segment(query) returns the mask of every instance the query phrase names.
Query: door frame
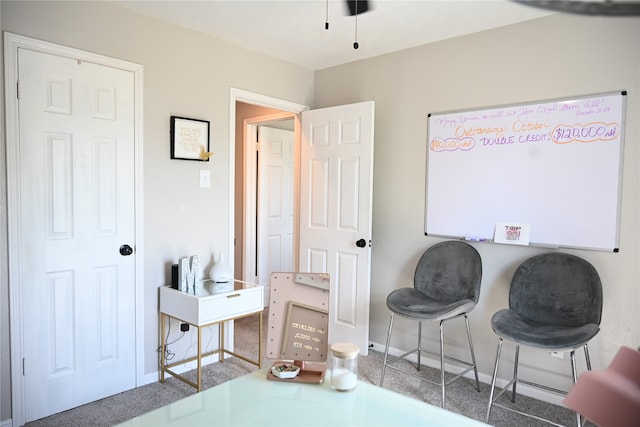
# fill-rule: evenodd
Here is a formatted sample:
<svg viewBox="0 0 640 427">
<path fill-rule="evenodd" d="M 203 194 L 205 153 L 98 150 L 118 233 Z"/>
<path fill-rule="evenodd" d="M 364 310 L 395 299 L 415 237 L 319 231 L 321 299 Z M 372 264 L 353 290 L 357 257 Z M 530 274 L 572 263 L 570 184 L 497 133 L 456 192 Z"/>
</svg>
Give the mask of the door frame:
<svg viewBox="0 0 640 427">
<path fill-rule="evenodd" d="M 18 93 L 18 50 L 23 49 L 75 59 L 132 72 L 134 80 L 134 186 L 135 208 L 134 216 L 135 226 L 135 334 L 136 340 L 135 357 L 136 387 L 144 383 L 144 303 L 143 199 L 143 171 L 142 152 L 143 130 L 143 69 L 141 65 L 7 32 L 4 36 L 5 88 L 6 109 L 5 113 L 6 137 L 8 251 L 12 254 L 8 257 L 10 324 L 12 419 L 13 425 L 24 425 L 26 417 L 25 392 L 22 360 L 24 356 L 23 337 L 24 320 L 22 290 L 21 255 L 22 243 L 19 232 L 21 228 L 20 187 L 19 112 Z"/>
<path fill-rule="evenodd" d="M 294 118 L 295 136 L 294 136 L 296 147 L 300 143 L 300 113 L 309 110 L 309 106 L 288 101 L 232 87 L 230 87 L 229 119 L 229 212 L 229 248 L 228 253 L 232 255 L 228 261 L 229 265 L 235 265 L 235 221 L 236 217 L 235 206 L 235 158 L 236 136 L 236 103 L 241 102 L 281 111 L 282 114 L 278 113 L 268 116 L 274 119 L 280 116 L 280 120 L 288 118 Z M 246 245 L 246 227 L 250 227 L 246 221 L 251 212 L 247 210 L 256 208 L 247 205 L 247 198 L 251 196 L 247 194 L 248 187 L 245 179 L 245 185 L 243 197 L 245 201 L 242 216 L 245 226 L 245 239 L 242 243 Z M 244 120 L 242 131 L 246 134 L 242 141 L 245 149 L 248 142 L 247 126 L 253 123 L 258 124 L 251 119 Z M 299 181 L 299 155 L 296 154 L 296 166 L 294 174 L 294 181 L 298 189 Z M 294 209 L 297 213 L 299 208 L 297 195 L 295 195 L 294 204 Z M 247 150 L 245 150 L 243 166 L 247 168 Z M 242 271 L 244 279 L 247 271 L 246 263 L 243 263 Z M 298 228 L 297 218 L 294 222 L 294 231 Z M 251 173 L 257 173 L 254 166 Z M 255 241 L 252 247 L 255 251 Z M 255 237 L 255 226 L 253 226 L 254 235 Z M 245 175 L 249 172 L 245 169 Z M 247 249 L 245 245 L 244 249 L 245 253 Z"/>
<path fill-rule="evenodd" d="M 244 199 L 244 210 L 243 214 L 244 226 L 243 263 L 242 267 L 244 280 L 251 278 L 252 283 L 255 277 L 253 273 L 257 271 L 259 248 L 257 241 L 259 230 L 255 221 L 259 222 L 259 207 L 257 202 L 259 194 L 258 182 L 259 180 L 257 164 L 252 145 L 255 149 L 259 126 L 264 126 L 285 120 L 294 120 L 294 129 L 297 117 L 295 113 L 282 112 L 273 114 L 248 118 L 243 121 L 244 174 L 245 178 L 243 191 Z M 296 251 L 297 245 L 294 237 L 294 260 L 293 265 L 297 265 L 297 255 Z M 294 181 L 294 207 L 298 183 Z M 250 254 L 258 254 L 258 257 L 251 258 Z M 298 235 L 294 224 L 294 236 Z M 295 166 L 300 164 L 294 159 Z M 295 167 L 294 174 L 299 169 Z M 265 295 L 265 302 L 269 296 Z M 295 140 L 295 129 L 294 131 L 294 142 Z"/>
</svg>

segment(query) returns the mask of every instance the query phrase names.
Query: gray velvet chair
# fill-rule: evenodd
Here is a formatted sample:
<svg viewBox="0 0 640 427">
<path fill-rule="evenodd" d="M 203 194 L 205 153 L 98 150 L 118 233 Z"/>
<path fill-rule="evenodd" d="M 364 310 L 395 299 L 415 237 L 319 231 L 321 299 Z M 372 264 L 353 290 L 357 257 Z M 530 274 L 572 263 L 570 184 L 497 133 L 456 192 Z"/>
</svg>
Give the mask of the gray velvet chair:
<svg viewBox="0 0 640 427">
<path fill-rule="evenodd" d="M 480 254 L 470 245 L 461 241 L 447 241 L 432 246 L 423 253 L 416 267 L 414 278 L 414 286 L 397 289 L 389 294 L 386 301 L 387 306 L 392 312 L 390 320 L 384 358 L 379 385 L 382 386 L 386 367 L 440 385 L 442 398 L 442 408 L 446 406 L 445 387 L 468 372 L 473 369 L 475 374 L 476 388 L 479 392 L 479 382 L 469 323 L 467 315 L 477 304 L 480 292 L 482 275 L 482 264 Z M 471 359 L 471 363 L 444 355 L 444 322 L 462 317 L 465 321 Z M 417 348 L 396 357 L 389 358 L 389 348 L 395 315 L 418 322 Z M 421 342 L 423 320 L 435 321 L 439 323 L 440 333 L 440 353 L 423 348 Z M 421 366 L 421 356 L 422 352 L 440 356 L 440 383 L 433 381 L 419 374 Z M 464 366 L 465 370 L 445 381 L 445 359 L 452 361 Z M 397 362 L 414 353 L 418 354 L 416 372 L 397 366 Z"/>
<path fill-rule="evenodd" d="M 602 310 L 602 286 L 598 273 L 590 263 L 580 257 L 563 253 L 546 253 L 526 259 L 516 270 L 512 279 L 509 291 L 509 308 L 496 312 L 491 319 L 492 328 L 499 338 L 486 421 L 488 423 L 492 407 L 497 407 L 526 416 L 554 423 L 553 421 L 530 415 L 495 402 L 512 386 L 511 401 L 516 402 L 516 386 L 518 382 L 562 394 L 567 392 L 518 378 L 518 366 L 519 350 L 521 345 L 550 351 L 570 351 L 570 356 L 573 381 L 575 385 L 577 377 L 575 358 L 575 350 L 583 346 L 587 370 L 591 369 L 587 343 L 598 333 Z M 494 398 L 496 378 L 498 370 L 503 339 L 515 343 L 515 353 L 513 377 Z M 577 425 L 581 425 L 580 415 L 576 414 Z"/>
</svg>

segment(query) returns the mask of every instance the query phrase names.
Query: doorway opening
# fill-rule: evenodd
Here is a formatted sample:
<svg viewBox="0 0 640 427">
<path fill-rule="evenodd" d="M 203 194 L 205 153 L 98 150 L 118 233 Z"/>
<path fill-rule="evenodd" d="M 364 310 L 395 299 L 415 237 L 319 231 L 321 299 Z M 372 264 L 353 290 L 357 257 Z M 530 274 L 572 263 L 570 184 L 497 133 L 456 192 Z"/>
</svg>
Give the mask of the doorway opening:
<svg viewBox="0 0 640 427">
<path fill-rule="evenodd" d="M 356 343 L 365 355 L 368 347 L 369 320 L 371 247 L 366 241 L 371 241 L 371 224 L 373 161 L 374 102 L 370 101 L 330 107 L 309 111 L 307 107 L 231 88 L 230 133 L 230 230 L 234 231 L 229 247 L 234 247 L 234 264 L 236 277 L 241 280 L 245 263 L 244 233 L 246 228 L 255 222 L 256 216 L 252 216 L 246 221 L 244 198 L 246 194 L 244 183 L 247 175 L 242 162 L 244 155 L 243 147 L 244 135 L 245 119 L 273 114 L 293 113 L 296 146 L 294 164 L 294 211 L 298 216 L 294 224 L 295 257 L 294 271 L 325 272 L 331 274 L 330 340 Z M 238 111 L 242 104 L 248 104 L 250 108 L 267 108 L 273 110 L 242 116 Z M 243 151 L 237 154 L 236 147 Z M 363 239 L 365 245 L 358 244 Z"/>
<path fill-rule="evenodd" d="M 235 133 L 232 137 L 234 160 L 231 209 L 230 217 L 233 221 L 234 273 L 237 280 L 261 284 L 265 290 L 265 307 L 269 293 L 269 279 L 271 271 L 295 270 L 298 265 L 298 228 L 299 158 L 300 122 L 298 114 L 309 107 L 239 90 L 232 89 L 230 110 Z M 271 149 L 262 148 L 267 151 L 289 153 L 289 165 L 283 168 L 278 165 L 260 166 L 260 161 L 270 157 L 265 155 L 259 156 L 258 140 L 262 130 L 289 133 L 292 145 L 286 148 L 288 143 L 276 141 L 279 137 L 272 139 Z M 286 213 L 290 218 L 280 221 L 276 227 L 286 227 L 286 231 L 278 229 L 279 236 L 268 236 L 268 228 L 275 223 L 268 218 L 274 219 L 278 213 Z"/>
<path fill-rule="evenodd" d="M 297 233 L 295 225 L 297 220 L 297 183 L 295 179 L 298 162 L 296 162 L 295 115 L 288 113 L 277 113 L 272 115 L 255 117 L 244 120 L 243 130 L 244 168 L 244 205 L 242 267 L 243 280 L 262 285 L 265 291 L 264 305 L 268 305 L 269 286 L 271 273 L 280 271 L 294 271 L 297 266 Z"/>
</svg>

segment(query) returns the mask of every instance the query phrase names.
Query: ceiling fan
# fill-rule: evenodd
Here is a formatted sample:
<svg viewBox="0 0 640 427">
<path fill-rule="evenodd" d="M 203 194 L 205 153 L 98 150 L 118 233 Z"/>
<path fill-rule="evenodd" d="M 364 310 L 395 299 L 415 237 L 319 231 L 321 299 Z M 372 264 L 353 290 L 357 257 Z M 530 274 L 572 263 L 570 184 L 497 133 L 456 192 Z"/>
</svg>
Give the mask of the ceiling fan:
<svg viewBox="0 0 640 427">
<path fill-rule="evenodd" d="M 640 16 L 640 2 L 636 1 L 620 1 L 602 0 L 598 1 L 566 0 L 511 0 L 521 4 L 545 9 L 554 11 L 574 14 L 608 16 Z"/>
<path fill-rule="evenodd" d="M 610 0 L 511 0 L 517 3 L 560 12 L 576 14 L 610 16 L 636 16 L 640 15 L 640 2 L 627 0 L 616 1 Z M 348 10 L 350 16 L 361 14 L 369 10 L 369 2 L 366 0 L 344 0 L 347 4 Z"/>
<path fill-rule="evenodd" d="M 623 0 L 619 1 L 607 0 L 511 0 L 521 4 L 565 13 L 589 15 L 614 16 L 636 16 L 640 15 L 640 2 L 636 1 Z M 369 10 L 369 4 L 368 0 L 345 0 L 348 8 L 349 15 L 352 16 L 364 13 Z"/>
<path fill-rule="evenodd" d="M 601 16 L 640 16 L 640 2 L 625 0 L 620 1 L 604 0 L 513 0 L 511 1 L 521 4 L 564 13 L 588 15 Z M 354 49 L 358 49 L 359 45 L 357 39 L 357 16 L 368 11 L 369 11 L 369 0 L 345 0 L 347 7 L 347 11 L 350 16 L 355 16 L 355 40 L 353 44 Z M 325 25 L 325 29 L 329 28 L 328 19 Z"/>
<path fill-rule="evenodd" d="M 369 5 L 367 0 L 345 0 L 347 4 L 348 10 L 349 15 L 352 16 L 364 13 L 369 10 Z"/>
<path fill-rule="evenodd" d="M 361 14 L 367 12 L 369 9 L 369 4 L 368 0 L 344 0 L 346 4 L 347 8 L 347 12 L 349 16 L 355 16 L 355 40 L 353 44 L 354 49 L 358 49 L 359 45 L 357 41 L 357 17 Z M 326 0 L 326 14 L 325 29 L 329 30 L 328 11 L 329 0 Z"/>
<path fill-rule="evenodd" d="M 354 49 L 358 49 L 359 45 L 357 38 L 357 19 L 358 15 L 368 11 L 369 9 L 368 0 L 346 0 L 350 16 L 355 16 L 355 40 L 353 44 Z"/>
</svg>

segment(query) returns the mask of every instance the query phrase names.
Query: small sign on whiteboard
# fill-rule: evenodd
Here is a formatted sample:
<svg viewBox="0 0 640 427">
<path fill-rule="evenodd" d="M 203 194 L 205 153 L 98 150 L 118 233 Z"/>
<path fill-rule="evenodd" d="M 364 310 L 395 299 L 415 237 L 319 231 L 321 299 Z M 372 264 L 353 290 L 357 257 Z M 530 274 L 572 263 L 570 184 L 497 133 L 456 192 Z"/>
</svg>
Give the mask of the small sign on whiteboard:
<svg viewBox="0 0 640 427">
<path fill-rule="evenodd" d="M 530 224 L 504 222 L 500 222 L 495 225 L 494 243 L 512 244 L 519 245 L 529 245 L 530 239 Z"/>
</svg>

